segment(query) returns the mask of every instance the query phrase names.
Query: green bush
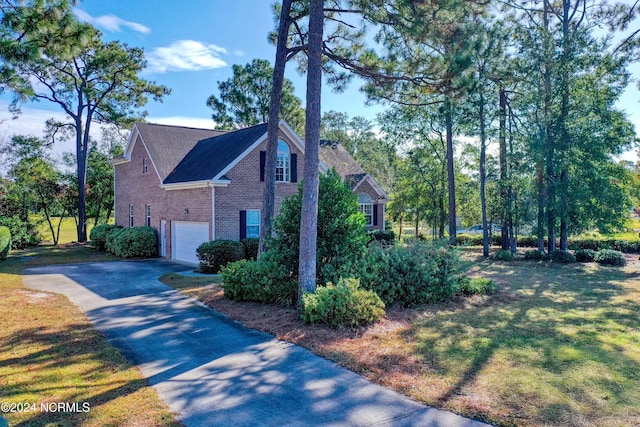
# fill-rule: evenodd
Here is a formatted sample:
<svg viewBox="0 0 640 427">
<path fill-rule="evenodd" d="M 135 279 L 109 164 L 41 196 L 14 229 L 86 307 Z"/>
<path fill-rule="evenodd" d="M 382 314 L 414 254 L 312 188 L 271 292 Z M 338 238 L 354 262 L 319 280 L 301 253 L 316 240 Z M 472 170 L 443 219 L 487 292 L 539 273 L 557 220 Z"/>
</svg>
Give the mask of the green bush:
<svg viewBox="0 0 640 427">
<path fill-rule="evenodd" d="M 572 263 L 576 262 L 576 258 L 573 253 L 563 250 L 555 250 L 551 255 L 550 257 L 553 262 L 562 263 Z"/>
<path fill-rule="evenodd" d="M 359 276 L 363 287 L 377 293 L 387 306 L 394 304 L 405 306 L 420 304 L 440 302 L 451 298 L 458 287 L 458 283 L 461 278 L 459 274 L 459 259 L 455 250 L 446 245 L 415 240 L 406 244 L 384 249 L 374 245 L 370 247 L 366 256 L 360 267 Z"/>
<path fill-rule="evenodd" d="M 513 254 L 510 250 L 498 250 L 492 257 L 493 260 L 500 261 L 514 261 L 515 258 Z"/>
<path fill-rule="evenodd" d="M 568 244 L 568 248 L 572 250 L 584 249 L 588 249 L 596 251 L 600 250 L 602 248 L 602 241 L 597 239 L 593 239 L 573 239 L 569 240 Z"/>
<path fill-rule="evenodd" d="M 244 259 L 249 260 L 253 260 L 257 259 L 259 248 L 259 238 L 247 238 L 242 240 L 241 241 L 244 252 Z"/>
<path fill-rule="evenodd" d="M 386 245 L 392 245 L 394 242 L 396 237 L 393 230 L 372 230 L 367 233 L 370 239 L 370 242 L 379 242 Z"/>
<path fill-rule="evenodd" d="M 600 264 L 610 265 L 617 266 L 622 266 L 626 265 L 626 261 L 623 252 L 608 249 L 604 249 L 597 252 L 595 256 L 594 261 Z"/>
<path fill-rule="evenodd" d="M 28 221 L 24 221 L 17 216 L 7 217 L 0 216 L 0 226 L 5 226 L 9 228 L 11 233 L 12 247 L 15 249 L 23 249 L 29 246 L 38 246 L 42 241 L 42 239 L 36 225 Z"/>
<path fill-rule="evenodd" d="M 596 239 L 591 238 L 587 239 L 573 239 L 568 242 L 569 249 L 575 250 L 584 249 L 590 249 L 596 251 L 604 249 L 609 249 L 619 251 L 625 253 L 636 253 L 640 252 L 640 241 L 636 240 L 606 239 Z"/>
<path fill-rule="evenodd" d="M 101 224 L 103 225 L 98 225 L 93 228 L 90 233 L 90 239 L 95 248 L 101 251 L 106 251 L 106 243 L 107 235 L 113 230 L 117 228 L 117 226 L 110 224 Z"/>
<path fill-rule="evenodd" d="M 0 261 L 6 259 L 11 248 L 12 242 L 10 229 L 5 226 L 0 226 Z"/>
<path fill-rule="evenodd" d="M 297 302 L 298 283 L 291 273 L 278 260 L 275 253 L 268 251 L 258 260 L 242 260 L 228 264 L 221 269 L 222 281 L 221 285 L 227 298 L 238 301 L 255 301 L 265 303 L 276 303 L 287 306 L 292 306 Z"/>
<path fill-rule="evenodd" d="M 534 260 L 538 261 L 545 260 L 547 259 L 547 255 L 543 252 L 536 249 L 537 250 L 528 250 L 524 252 L 524 259 L 527 260 Z"/>
<path fill-rule="evenodd" d="M 342 180 L 335 170 L 331 169 L 327 173 L 320 176 L 318 208 L 317 251 L 317 281 L 321 284 L 329 282 L 336 283 L 340 277 L 349 277 L 355 274 L 356 268 L 366 251 L 368 239 L 364 224 L 364 215 L 359 212 L 357 197 L 350 188 Z M 301 208 L 302 204 L 302 185 L 298 185 L 298 193 L 285 199 L 282 204 L 279 216 L 274 221 L 274 238 L 267 243 L 268 250 L 277 252 L 280 259 L 288 270 L 297 278 L 298 270 Z"/>
<path fill-rule="evenodd" d="M 523 237 L 518 237 L 517 242 L 517 246 L 520 247 L 530 247 L 537 248 L 538 244 L 537 237 L 530 236 L 527 236 Z"/>
<path fill-rule="evenodd" d="M 301 312 L 302 319 L 308 323 L 325 323 L 334 327 L 343 326 L 352 327 L 374 323 L 380 319 L 385 313 L 385 306 L 379 296 L 374 292 L 360 288 L 359 280 L 351 278 L 347 279 L 341 278 L 335 286 L 329 282 L 326 287 L 318 287 L 315 293 L 303 294 L 303 304 Z"/>
<path fill-rule="evenodd" d="M 495 283 L 491 279 L 483 278 L 470 278 L 466 277 L 460 281 L 459 287 L 457 293 L 464 295 L 483 295 L 490 294 L 495 292 Z"/>
<path fill-rule="evenodd" d="M 108 251 L 115 255 L 123 258 L 142 257 L 152 257 L 157 256 L 157 239 L 156 232 L 152 227 L 142 226 L 144 227 L 123 228 L 121 229 L 117 228 L 112 230 L 107 235 L 106 247 Z"/>
<path fill-rule="evenodd" d="M 222 267 L 229 263 L 245 259 L 245 251 L 242 243 L 230 240 L 214 240 L 202 244 L 196 249 L 197 257 L 200 261 L 200 270 L 205 273 L 218 273 Z"/>
<path fill-rule="evenodd" d="M 575 251 L 576 262 L 591 262 L 595 261 L 595 259 L 596 251 L 595 251 L 591 249 L 579 249 Z"/>
</svg>

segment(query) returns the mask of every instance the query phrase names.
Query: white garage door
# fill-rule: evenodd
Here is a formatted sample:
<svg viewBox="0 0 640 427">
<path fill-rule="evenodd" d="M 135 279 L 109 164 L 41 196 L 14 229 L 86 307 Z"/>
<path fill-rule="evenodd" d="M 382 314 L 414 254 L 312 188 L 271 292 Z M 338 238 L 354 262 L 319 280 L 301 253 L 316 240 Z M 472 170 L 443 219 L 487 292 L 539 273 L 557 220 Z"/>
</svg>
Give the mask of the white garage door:
<svg viewBox="0 0 640 427">
<path fill-rule="evenodd" d="M 205 242 L 209 241 L 209 224 L 205 222 L 182 222 L 172 221 L 172 258 L 176 260 L 197 263 L 199 262 L 196 255 L 196 250 L 199 245 Z"/>
</svg>

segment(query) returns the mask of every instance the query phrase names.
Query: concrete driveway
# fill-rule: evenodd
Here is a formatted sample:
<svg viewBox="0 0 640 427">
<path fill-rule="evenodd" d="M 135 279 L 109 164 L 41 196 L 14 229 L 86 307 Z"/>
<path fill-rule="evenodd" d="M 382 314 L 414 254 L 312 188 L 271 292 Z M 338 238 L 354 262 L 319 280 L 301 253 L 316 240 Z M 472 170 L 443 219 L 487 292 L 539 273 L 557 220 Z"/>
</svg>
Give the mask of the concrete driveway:
<svg viewBox="0 0 640 427">
<path fill-rule="evenodd" d="M 163 274 L 191 269 L 186 265 L 160 260 L 78 264 L 32 268 L 23 271 L 25 285 L 34 289 L 60 293 L 68 296 L 129 360 L 139 368 L 164 401 L 185 426 L 373 426 L 480 426 L 485 424 L 416 403 L 392 391 L 371 383 L 354 373 L 295 345 L 276 340 L 272 336 L 245 328 L 239 324 L 166 286 L 157 280 Z"/>
</svg>

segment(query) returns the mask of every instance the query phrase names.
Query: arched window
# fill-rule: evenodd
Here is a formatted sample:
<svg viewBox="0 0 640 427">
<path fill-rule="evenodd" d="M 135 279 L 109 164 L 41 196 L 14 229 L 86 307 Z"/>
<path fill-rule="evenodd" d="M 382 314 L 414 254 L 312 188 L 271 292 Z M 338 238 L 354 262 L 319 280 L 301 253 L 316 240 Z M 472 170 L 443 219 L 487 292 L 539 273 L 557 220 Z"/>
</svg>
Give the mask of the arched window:
<svg viewBox="0 0 640 427">
<path fill-rule="evenodd" d="M 276 171 L 276 182 L 290 182 L 291 176 L 291 160 L 290 149 L 288 145 L 283 141 L 279 139 L 278 146 L 277 158 Z"/>
<path fill-rule="evenodd" d="M 360 212 L 364 213 L 365 219 L 365 225 L 369 226 L 373 225 L 373 205 L 372 198 L 368 194 L 364 193 L 358 194 L 359 208 Z"/>
</svg>

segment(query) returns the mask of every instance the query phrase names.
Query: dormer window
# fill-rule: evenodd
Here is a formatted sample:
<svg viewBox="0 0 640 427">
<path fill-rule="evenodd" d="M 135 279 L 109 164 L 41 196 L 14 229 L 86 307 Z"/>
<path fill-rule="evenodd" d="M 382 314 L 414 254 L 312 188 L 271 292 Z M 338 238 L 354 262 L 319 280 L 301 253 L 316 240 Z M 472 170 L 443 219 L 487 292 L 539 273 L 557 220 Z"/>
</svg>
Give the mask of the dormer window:
<svg viewBox="0 0 640 427">
<path fill-rule="evenodd" d="M 143 174 L 149 173 L 148 172 L 148 160 L 149 159 L 145 158 L 143 160 Z"/>
<path fill-rule="evenodd" d="M 291 161 L 290 148 L 284 141 L 280 140 L 278 143 L 277 161 L 276 168 L 276 182 L 291 182 Z"/>
</svg>

